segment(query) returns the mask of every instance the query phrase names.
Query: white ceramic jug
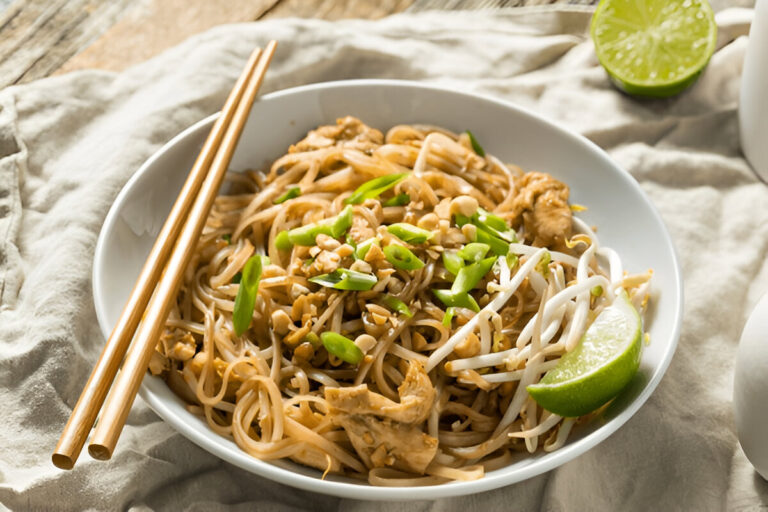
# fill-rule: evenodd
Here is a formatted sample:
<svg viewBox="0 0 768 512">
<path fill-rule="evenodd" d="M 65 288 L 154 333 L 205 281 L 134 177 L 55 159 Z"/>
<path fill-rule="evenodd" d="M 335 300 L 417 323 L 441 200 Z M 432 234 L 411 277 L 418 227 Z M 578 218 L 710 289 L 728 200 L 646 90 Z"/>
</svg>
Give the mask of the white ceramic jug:
<svg viewBox="0 0 768 512">
<path fill-rule="evenodd" d="M 741 146 L 745 155 L 755 171 L 764 181 L 768 182 L 768 0 L 757 0 L 752 24 L 750 30 L 749 41 L 743 69 L 740 95 L 739 118 Z"/>
<path fill-rule="evenodd" d="M 768 479 L 768 293 L 761 298 L 749 318 L 744 328 L 739 345 L 735 368 L 733 401 L 734 417 L 740 443 L 745 454 L 761 476 Z"/>
</svg>

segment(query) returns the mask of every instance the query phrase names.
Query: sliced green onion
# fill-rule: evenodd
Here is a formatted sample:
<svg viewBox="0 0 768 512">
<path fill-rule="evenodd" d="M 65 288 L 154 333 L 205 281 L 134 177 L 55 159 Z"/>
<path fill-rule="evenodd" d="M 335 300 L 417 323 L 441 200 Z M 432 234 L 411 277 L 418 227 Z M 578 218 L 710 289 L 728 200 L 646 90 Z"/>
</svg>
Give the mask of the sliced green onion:
<svg viewBox="0 0 768 512">
<path fill-rule="evenodd" d="M 386 295 L 382 300 L 389 308 L 402 314 L 409 318 L 413 317 L 413 314 L 405 302 L 391 295 Z"/>
<path fill-rule="evenodd" d="M 393 206 L 403 206 L 408 204 L 411 200 L 409 194 L 405 193 L 401 193 L 383 202 L 382 205 L 386 207 Z"/>
<path fill-rule="evenodd" d="M 377 278 L 372 275 L 348 269 L 338 269 L 333 272 L 316 276 L 309 279 L 310 282 L 335 289 L 357 291 L 366 291 L 371 289 L 377 282 Z"/>
<path fill-rule="evenodd" d="M 461 307 L 469 309 L 475 312 L 479 312 L 479 306 L 472 296 L 465 292 L 457 293 L 450 290 L 436 289 L 431 290 L 437 298 L 447 307 Z"/>
<path fill-rule="evenodd" d="M 289 231 L 283 230 L 276 235 L 275 240 L 275 245 L 278 250 L 286 250 L 284 251 L 290 250 L 293 246 L 290 240 L 289 235 Z"/>
<path fill-rule="evenodd" d="M 340 213 L 330 224 L 330 235 L 334 238 L 338 238 L 344 234 L 352 225 L 353 213 L 353 209 L 351 205 L 347 205 Z"/>
<path fill-rule="evenodd" d="M 466 132 L 469 137 L 471 145 L 475 153 L 481 157 L 485 157 L 485 152 L 484 150 L 470 130 L 466 130 Z"/>
<path fill-rule="evenodd" d="M 226 234 L 222 236 L 222 239 L 227 242 L 228 245 L 231 245 L 231 236 L 230 234 Z"/>
<path fill-rule="evenodd" d="M 466 245 L 460 250 L 458 252 L 458 256 L 469 262 L 476 262 L 483 259 L 491 248 L 489 244 L 474 242 Z"/>
<path fill-rule="evenodd" d="M 447 250 L 442 253 L 442 261 L 447 271 L 456 276 L 460 270 L 464 265 L 464 260 L 458 255 L 457 251 L 447 251 Z"/>
<path fill-rule="evenodd" d="M 357 364 L 361 362 L 364 356 L 363 352 L 356 346 L 353 340 L 334 332 L 324 332 L 319 336 L 328 353 L 329 353 L 350 364 Z"/>
<path fill-rule="evenodd" d="M 315 333 L 311 331 L 310 330 L 304 337 L 302 341 L 305 342 L 309 342 L 314 348 L 318 348 L 321 343 L 320 337 Z"/>
<path fill-rule="evenodd" d="M 457 312 L 457 308 L 453 307 L 448 307 L 442 319 L 442 323 L 446 328 L 450 328 L 453 319 Z"/>
<path fill-rule="evenodd" d="M 297 197 L 301 195 L 301 190 L 299 186 L 295 186 L 290 188 L 283 194 L 274 200 L 273 199 L 273 204 L 281 204 L 286 201 Z"/>
<path fill-rule="evenodd" d="M 345 237 L 345 242 L 349 245 L 355 249 L 357 248 L 357 244 L 350 234 L 348 232 Z"/>
<path fill-rule="evenodd" d="M 263 264 L 263 257 L 260 255 L 253 255 L 245 264 L 242 271 L 242 278 L 240 282 L 238 292 L 235 300 L 233 314 L 233 325 L 236 335 L 240 336 L 249 328 L 253 315 Z"/>
<path fill-rule="evenodd" d="M 397 223 L 387 226 L 387 231 L 407 243 L 418 244 L 428 241 L 434 235 L 431 231 L 406 223 Z"/>
<path fill-rule="evenodd" d="M 357 259 L 363 260 L 372 246 L 373 245 L 380 245 L 379 238 L 373 237 L 358 244 L 355 250 L 355 255 Z"/>
<path fill-rule="evenodd" d="M 242 272 L 237 272 L 233 277 L 231 281 L 232 284 L 240 284 L 242 279 Z"/>
<path fill-rule="evenodd" d="M 490 234 L 483 229 L 478 227 L 475 238 L 473 241 L 489 245 L 493 253 L 499 256 L 506 256 L 509 252 L 509 244 L 500 238 Z"/>
<path fill-rule="evenodd" d="M 287 240 L 291 245 L 312 246 L 316 245 L 316 239 L 317 235 L 322 234 L 337 238 L 345 234 L 352 224 L 353 211 L 351 206 L 347 206 L 337 216 L 326 219 L 322 221 L 295 228 L 287 232 Z M 281 243 L 285 246 L 288 244 L 282 238 Z"/>
<path fill-rule="evenodd" d="M 457 293 L 468 292 L 474 288 L 491 269 L 497 258 L 495 257 L 490 257 L 462 268 L 457 275 L 455 280 L 451 288 L 452 292 Z"/>
<path fill-rule="evenodd" d="M 367 199 L 376 198 L 381 194 L 395 185 L 407 177 L 410 173 L 397 173 L 383 176 L 367 181 L 357 188 L 351 196 L 344 200 L 344 204 L 359 204 L 363 202 Z"/>
<path fill-rule="evenodd" d="M 506 231 L 510 229 L 508 225 L 505 220 L 487 211 L 480 207 L 477 212 L 477 222 L 482 223 L 495 230 L 500 231 Z"/>
<path fill-rule="evenodd" d="M 592 296 L 597 297 L 601 296 L 603 294 L 603 290 L 602 286 L 598 285 L 598 286 L 593 287 L 590 292 Z"/>
<path fill-rule="evenodd" d="M 329 226 L 314 223 L 292 229 L 287 232 L 288 240 L 292 245 L 308 246 L 312 246 L 316 245 L 315 239 L 319 233 L 330 235 L 330 230 Z"/>
<path fill-rule="evenodd" d="M 424 263 L 419 259 L 408 249 L 402 246 L 394 244 L 390 244 L 383 249 L 386 259 L 395 267 L 399 269 L 410 270 L 416 270 L 423 267 Z"/>
</svg>

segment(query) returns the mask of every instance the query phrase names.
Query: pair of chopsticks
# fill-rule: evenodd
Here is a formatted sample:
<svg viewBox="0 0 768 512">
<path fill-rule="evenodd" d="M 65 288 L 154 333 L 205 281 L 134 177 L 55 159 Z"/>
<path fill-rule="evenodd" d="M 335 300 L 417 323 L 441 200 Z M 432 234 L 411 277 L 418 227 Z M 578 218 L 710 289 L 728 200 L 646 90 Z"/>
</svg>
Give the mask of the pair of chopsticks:
<svg viewBox="0 0 768 512">
<path fill-rule="evenodd" d="M 91 456 L 100 460 L 108 460 L 112 454 L 165 323 L 185 270 L 189 263 L 231 159 L 255 98 L 274 53 L 277 43 L 271 40 L 264 49 L 254 50 L 227 100 L 183 186 L 168 217 L 155 242 L 126 304 L 73 410 L 52 456 L 53 464 L 62 469 L 72 469 L 101 410 L 99 421 L 92 434 L 88 449 Z M 115 381 L 115 376 L 124 357 L 123 366 Z"/>
</svg>

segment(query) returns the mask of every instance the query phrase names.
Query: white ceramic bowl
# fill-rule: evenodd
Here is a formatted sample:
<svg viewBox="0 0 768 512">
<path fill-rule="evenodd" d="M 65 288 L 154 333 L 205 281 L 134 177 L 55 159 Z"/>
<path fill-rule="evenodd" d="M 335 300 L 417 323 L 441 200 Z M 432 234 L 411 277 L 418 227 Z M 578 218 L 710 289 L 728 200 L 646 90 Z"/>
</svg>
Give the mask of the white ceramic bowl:
<svg viewBox="0 0 768 512">
<path fill-rule="evenodd" d="M 385 500 L 428 499 L 481 492 L 517 482 L 553 469 L 590 449 L 612 434 L 640 408 L 660 381 L 675 351 L 681 322 L 682 300 L 681 274 L 670 237 L 659 216 L 634 179 L 591 142 L 533 114 L 503 101 L 412 82 L 376 80 L 360 80 L 309 85 L 266 95 L 255 103 L 231 165 L 234 171 L 263 166 L 284 153 L 287 147 L 318 125 L 333 123 L 336 118 L 350 114 L 381 130 L 401 123 L 428 123 L 459 131 L 470 128 L 488 152 L 525 169 L 546 171 L 570 185 L 572 201 L 589 207 L 580 217 L 599 227 L 601 243 L 618 250 L 628 271 L 654 270 L 654 298 L 646 326 L 650 331 L 652 343 L 644 348 L 639 373 L 628 389 L 617 398 L 602 419 L 576 431 L 565 447 L 549 454 L 538 453 L 493 472 L 476 481 L 417 488 L 376 488 L 356 481 L 332 477 L 321 481 L 319 472 L 290 462 L 262 462 L 241 451 L 232 441 L 213 433 L 202 420 L 186 411 L 184 405 L 159 378 L 146 376 L 140 394 L 164 420 L 193 442 L 229 462 L 254 473 L 296 487 L 327 494 L 360 499 Z M 96 249 L 93 274 L 94 301 L 101 329 L 106 338 L 117 319 L 145 257 L 215 118 L 215 114 L 186 129 L 150 158 L 126 184 L 107 215 Z"/>
</svg>

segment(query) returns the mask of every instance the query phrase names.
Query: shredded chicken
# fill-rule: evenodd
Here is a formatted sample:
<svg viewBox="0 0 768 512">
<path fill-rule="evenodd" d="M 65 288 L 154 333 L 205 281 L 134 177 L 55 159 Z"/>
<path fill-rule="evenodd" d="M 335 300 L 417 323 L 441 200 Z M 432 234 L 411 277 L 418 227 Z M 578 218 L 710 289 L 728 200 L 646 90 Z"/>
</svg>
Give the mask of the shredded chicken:
<svg viewBox="0 0 768 512">
<path fill-rule="evenodd" d="M 305 138 L 289 148 L 289 153 L 296 153 L 310 151 L 338 145 L 355 149 L 369 153 L 384 143 L 384 138 L 381 132 L 366 125 L 358 119 L 351 116 L 337 119 L 336 125 L 322 126 L 309 132 Z"/>
<path fill-rule="evenodd" d="M 345 429 L 355 449 L 368 467 L 389 466 L 422 474 L 436 453 L 438 440 L 424 433 L 421 425 L 429 415 L 436 394 L 429 378 L 421 364 L 411 361 L 404 382 L 398 388 L 400 399 L 398 403 L 368 389 L 366 384 L 344 388 L 325 388 L 325 397 L 331 407 L 332 420 Z"/>
<path fill-rule="evenodd" d="M 517 179 L 518 194 L 515 198 L 511 208 L 515 213 L 515 222 L 524 226 L 527 242 L 537 246 L 556 248 L 561 248 L 565 246 L 565 239 L 570 237 L 572 226 L 572 212 L 568 204 L 569 192 L 569 187 L 546 173 L 536 172 L 527 172 Z"/>
</svg>

